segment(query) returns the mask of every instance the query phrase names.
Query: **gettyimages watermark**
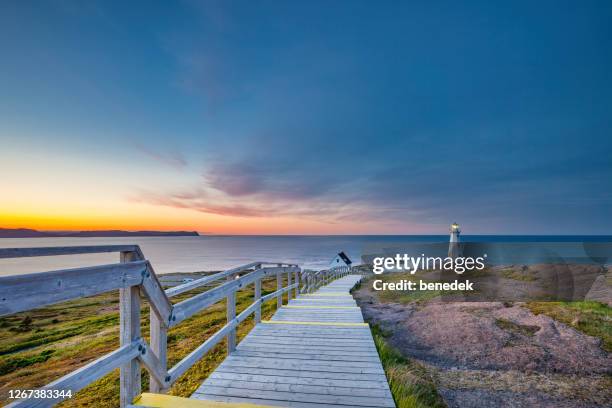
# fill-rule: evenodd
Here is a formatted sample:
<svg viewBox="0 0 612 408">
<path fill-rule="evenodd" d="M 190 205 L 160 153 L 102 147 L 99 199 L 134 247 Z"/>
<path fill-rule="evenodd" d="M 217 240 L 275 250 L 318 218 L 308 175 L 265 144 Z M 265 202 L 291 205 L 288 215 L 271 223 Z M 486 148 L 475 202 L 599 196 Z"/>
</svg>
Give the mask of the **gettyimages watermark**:
<svg viewBox="0 0 612 408">
<path fill-rule="evenodd" d="M 440 257 L 426 257 L 424 253 L 420 257 L 415 257 L 405 254 L 396 254 L 392 257 L 377 257 L 373 258 L 373 266 L 372 270 L 374 274 L 380 274 L 387 270 L 404 271 L 413 274 L 420 270 L 438 270 L 453 271 L 458 274 L 473 270 L 482 270 L 486 267 L 485 261 L 487 253 L 480 257 L 473 258 L 473 257 L 448 256 L 444 258 Z"/>
<path fill-rule="evenodd" d="M 609 264 L 612 257 L 612 242 L 450 242 L 427 243 L 408 242 L 394 244 L 391 248 L 388 243 L 372 244 L 363 250 L 362 261 L 373 273 L 371 285 L 373 290 L 410 291 L 436 291 L 440 299 L 450 301 L 566 301 L 589 300 L 612 303 L 612 276 L 609 271 Z"/>
</svg>

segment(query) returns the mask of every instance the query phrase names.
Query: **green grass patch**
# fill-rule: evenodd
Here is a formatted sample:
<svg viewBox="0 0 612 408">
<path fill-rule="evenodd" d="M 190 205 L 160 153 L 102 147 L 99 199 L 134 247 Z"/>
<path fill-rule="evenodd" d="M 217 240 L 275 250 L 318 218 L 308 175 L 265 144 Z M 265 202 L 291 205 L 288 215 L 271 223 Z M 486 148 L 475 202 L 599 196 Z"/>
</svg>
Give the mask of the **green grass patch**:
<svg viewBox="0 0 612 408">
<path fill-rule="evenodd" d="M 602 341 L 602 348 L 608 352 L 612 352 L 612 308 L 605 304 L 600 302 L 590 301 L 578 301 L 574 302 L 529 302 L 525 306 L 535 314 L 544 314 L 558 321 L 568 325 L 588 335 L 600 338 Z"/>
<path fill-rule="evenodd" d="M 20 338 L 17 342 L 11 341 L 11 338 L 6 339 L 0 347 L 0 355 L 11 353 L 18 351 L 32 348 L 40 345 L 44 345 L 81 334 L 94 332 L 102 328 L 118 324 L 119 316 L 115 314 L 98 317 L 93 317 L 81 320 L 77 322 L 68 322 L 64 328 L 53 329 L 38 327 L 38 331 L 34 331 L 34 334 L 29 334 Z"/>
<path fill-rule="evenodd" d="M 520 281 L 528 282 L 532 282 L 537 280 L 537 277 L 536 277 L 531 274 L 523 272 L 510 269 L 504 269 L 502 272 L 502 276 L 505 278 Z"/>
<path fill-rule="evenodd" d="M 54 354 L 55 350 L 49 349 L 33 355 L 25 357 L 20 357 L 8 358 L 0 361 L 0 375 L 6 374 L 19 368 L 22 368 L 30 366 L 34 364 L 46 361 Z"/>
<path fill-rule="evenodd" d="M 518 324 L 509 320 L 504 319 L 496 319 L 495 324 L 502 329 L 514 334 L 518 334 L 530 337 L 533 337 L 538 330 L 539 330 L 539 326 L 529 325 L 524 325 Z"/>
<path fill-rule="evenodd" d="M 387 343 L 386 338 L 388 334 L 382 332 L 377 325 L 372 325 L 371 328 L 374 339 L 393 397 L 398 408 L 442 408 L 447 406 L 441 397 L 438 393 L 433 380 L 425 368 L 420 364 L 404 357 L 400 352 L 393 348 Z"/>
</svg>

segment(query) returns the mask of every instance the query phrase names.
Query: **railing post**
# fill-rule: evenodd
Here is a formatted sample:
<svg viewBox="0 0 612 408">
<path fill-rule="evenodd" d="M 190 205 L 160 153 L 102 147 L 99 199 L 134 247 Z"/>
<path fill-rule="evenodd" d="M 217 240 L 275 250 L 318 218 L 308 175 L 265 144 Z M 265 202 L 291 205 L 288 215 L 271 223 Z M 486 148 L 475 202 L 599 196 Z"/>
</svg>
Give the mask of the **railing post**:
<svg viewBox="0 0 612 408">
<path fill-rule="evenodd" d="M 299 288 L 300 284 L 299 275 L 299 270 L 295 270 L 297 271 L 294 274 L 294 278 L 296 285 L 296 287 L 294 291 L 294 298 L 297 298 L 299 294 Z"/>
<path fill-rule="evenodd" d="M 151 306 L 150 311 L 150 340 L 151 344 L 150 346 L 152 351 L 157 357 L 160 363 L 161 370 L 167 371 L 167 326 L 159 318 Z M 164 391 L 164 384 L 159 383 L 151 374 L 149 388 L 150 392 L 156 393 L 160 393 Z"/>
<path fill-rule="evenodd" d="M 292 283 L 292 273 L 290 269 L 287 274 L 287 286 L 290 287 Z M 290 288 L 287 293 L 287 303 L 288 305 L 292 297 L 292 291 Z"/>
<path fill-rule="evenodd" d="M 132 287 L 120 289 L 120 342 L 121 346 L 129 344 L 141 337 L 140 322 L 140 295 L 138 286 L 132 286 Z M 120 406 L 123 407 L 132 404 L 133 400 L 141 393 L 141 370 L 139 361 L 134 359 L 129 362 L 122 365 L 120 369 Z M 138 254 L 135 252 L 120 252 L 120 262 L 124 263 L 138 260 Z"/>
<path fill-rule="evenodd" d="M 281 290 L 282 288 L 282 272 L 284 271 L 279 269 L 276 275 L 277 281 L 277 290 Z M 280 295 L 277 295 L 277 309 L 280 309 L 282 306 L 282 294 L 278 294 Z M 281 264 L 276 265 L 280 268 Z"/>
<path fill-rule="evenodd" d="M 228 323 L 233 320 L 236 316 L 236 291 L 232 291 L 226 298 L 226 317 Z M 227 353 L 228 355 L 235 351 L 236 345 L 236 329 L 234 328 L 228 332 L 228 334 L 226 338 L 227 342 Z M 234 279 L 234 274 L 227 276 L 227 280 L 230 281 Z"/>
<path fill-rule="evenodd" d="M 261 277 L 255 280 L 254 298 L 254 301 L 258 301 L 261 299 L 262 279 Z M 254 313 L 254 318 L 255 324 L 260 323 L 261 321 L 261 303 L 260 301 Z M 254 268 L 258 270 L 261 266 L 259 265 Z"/>
<path fill-rule="evenodd" d="M 308 275 L 305 271 L 301 271 L 299 275 L 301 287 L 300 288 L 300 293 L 308 293 L 308 283 L 309 283 L 308 279 Z"/>
</svg>

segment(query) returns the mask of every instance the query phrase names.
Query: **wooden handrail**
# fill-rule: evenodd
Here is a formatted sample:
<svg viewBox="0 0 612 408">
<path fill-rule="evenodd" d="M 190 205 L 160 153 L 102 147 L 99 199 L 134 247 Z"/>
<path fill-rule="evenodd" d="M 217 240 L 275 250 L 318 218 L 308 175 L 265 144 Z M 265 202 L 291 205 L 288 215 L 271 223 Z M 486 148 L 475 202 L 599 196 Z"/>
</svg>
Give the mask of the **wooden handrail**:
<svg viewBox="0 0 612 408">
<path fill-rule="evenodd" d="M 125 288 L 141 284 L 147 269 L 147 261 L 140 261 L 128 263 L 105 265 L 28 274 L 0 277 L 0 316 L 19 312 L 74 299 L 98 294 L 121 288 Z"/>
<path fill-rule="evenodd" d="M 57 247 L 44 247 L 22 248 L 0 248 L 0 258 L 11 258 L 36 257 L 66 255 L 91 254 L 96 253 L 129 252 L 140 252 L 138 245 L 102 245 L 98 246 L 79 246 Z"/>
<path fill-rule="evenodd" d="M 172 327 L 202 310 L 224 298 L 230 294 L 239 290 L 253 282 L 266 276 L 275 275 L 279 275 L 288 268 L 264 268 L 252 272 L 237 279 L 231 280 L 206 292 L 201 293 L 174 305 L 170 327 Z M 295 272 L 298 268 L 292 267 L 288 272 Z"/>
<path fill-rule="evenodd" d="M 287 292 L 289 300 L 300 292 L 311 292 L 325 283 L 350 273 L 350 268 L 343 267 L 320 271 L 302 271 L 297 264 L 266 262 L 253 262 L 168 289 L 163 290 L 152 266 L 137 245 L 114 245 L 110 246 L 95 246 L 0 249 L 0 258 L 14 258 L 110 252 L 120 252 L 120 263 L 23 275 L 0 277 L 0 315 L 10 314 L 69 300 L 120 289 L 120 348 L 41 388 L 44 389 L 68 389 L 75 392 L 116 368 L 121 367 L 120 403 L 122 407 L 128 406 L 140 392 L 140 364 L 150 372 L 150 391 L 161 392 L 167 389 L 194 364 L 223 339 L 228 338 L 228 354 L 234 351 L 237 326 L 254 313 L 256 323 L 260 321 L 262 303 L 277 298 L 277 308 L 283 305 L 283 297 Z M 171 369 L 167 370 L 167 330 L 224 298 L 227 303 L 227 323 Z M 150 345 L 143 340 L 140 331 L 141 292 L 150 303 Z M 254 301 L 236 317 L 236 292 L 254 283 Z M 168 298 L 226 278 L 226 282 L 173 305 Z M 13 402 L 9 407 L 50 407 L 62 399 L 26 399 Z M 264 296 L 261 295 L 262 279 L 276 275 L 277 290 Z M 285 273 L 287 285 L 283 286 Z"/>
<path fill-rule="evenodd" d="M 228 277 L 250 269 L 254 269 L 263 265 L 268 264 L 273 265 L 271 264 L 277 265 L 277 263 L 265 262 L 255 262 L 247 264 L 238 267 L 229 269 L 212 275 L 207 276 L 179 285 L 173 287 L 166 290 L 166 294 L 170 297 L 183 293 Z M 299 265 L 293 264 L 279 264 L 283 266 L 296 267 Z"/>
</svg>

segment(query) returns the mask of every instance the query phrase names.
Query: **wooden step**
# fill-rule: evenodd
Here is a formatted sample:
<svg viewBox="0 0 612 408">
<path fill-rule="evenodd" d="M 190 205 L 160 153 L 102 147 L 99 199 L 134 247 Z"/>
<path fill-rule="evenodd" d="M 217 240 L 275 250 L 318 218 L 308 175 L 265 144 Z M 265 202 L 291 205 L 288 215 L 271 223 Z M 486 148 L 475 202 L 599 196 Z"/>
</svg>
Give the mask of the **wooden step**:
<svg viewBox="0 0 612 408">
<path fill-rule="evenodd" d="M 248 403 L 229 403 L 192 399 L 173 396 L 163 394 L 147 393 L 142 393 L 129 407 L 134 408 L 138 407 L 139 408 L 279 408 L 265 405 L 260 405 Z"/>
</svg>

